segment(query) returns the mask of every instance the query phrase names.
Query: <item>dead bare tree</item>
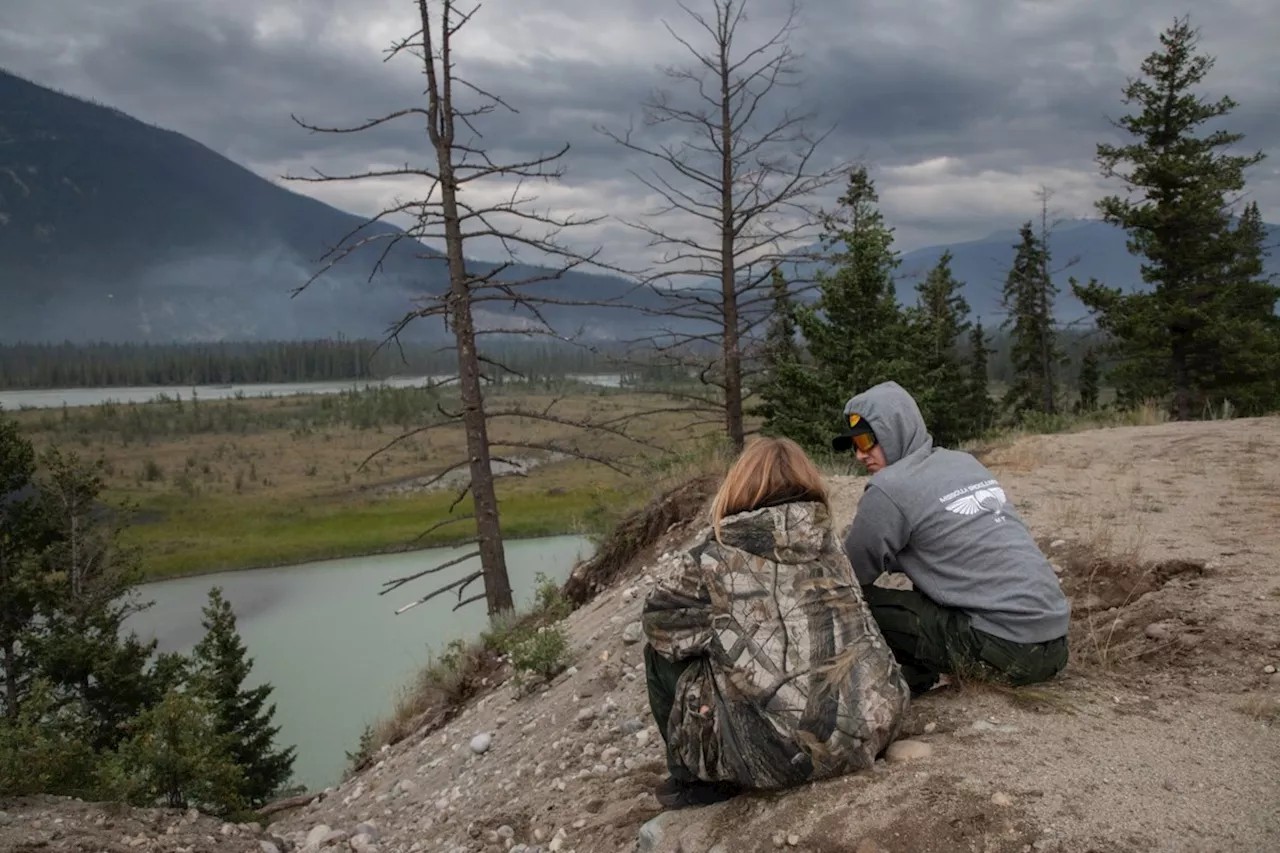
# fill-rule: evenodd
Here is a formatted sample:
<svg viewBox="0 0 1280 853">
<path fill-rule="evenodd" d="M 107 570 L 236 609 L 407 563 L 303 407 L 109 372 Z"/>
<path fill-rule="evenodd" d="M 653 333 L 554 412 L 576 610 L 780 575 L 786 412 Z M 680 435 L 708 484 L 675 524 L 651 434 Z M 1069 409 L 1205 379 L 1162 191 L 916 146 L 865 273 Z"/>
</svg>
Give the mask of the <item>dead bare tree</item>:
<svg viewBox="0 0 1280 853">
<path fill-rule="evenodd" d="M 683 395 L 692 407 L 722 421 L 731 444 L 740 451 L 746 436 L 743 401 L 752 371 L 745 363 L 758 329 L 767 321 L 772 271 L 786 261 L 800 259 L 799 249 L 817 243 L 821 230 L 815 195 L 846 177 L 847 165 L 822 165 L 817 153 L 831 131 L 815 135 L 808 130 L 814 114 L 771 103 L 797 82 L 798 58 L 789 45 L 799 7 L 792 1 L 781 25 L 756 45 L 741 45 L 738 32 L 747 19 L 745 0 L 711 0 L 712 11 L 706 15 L 682 3 L 702 47 L 664 22 L 669 34 L 693 57 L 690 65 L 664 68 L 665 76 L 693 91 L 686 104 L 661 90 L 644 104 L 645 125 L 664 139 L 641 142 L 630 129 L 624 133 L 598 129 L 623 147 L 655 162 L 651 174 L 631 173 L 663 202 L 643 219 L 626 223 L 649 236 L 649 247 L 661 250 L 660 270 L 645 281 L 665 299 L 660 309 L 649 312 L 674 322 L 636 343 L 648 345 L 651 356 L 696 369 L 705 391 Z"/>
<path fill-rule="evenodd" d="M 347 235 L 326 255 L 322 267 L 298 292 L 342 261 L 381 245 L 369 279 L 373 279 L 394 247 L 408 243 L 423 264 L 447 264 L 449 288 L 444 293 L 422 297 L 390 330 L 385 344 L 394 341 L 412 321 L 438 317 L 452 334 L 457 354 L 457 411 L 438 405 L 438 417 L 389 443 L 388 447 L 411 435 L 462 423 L 466 440 L 467 457 L 436 474 L 436 481 L 465 466 L 470 475 L 449 513 L 470 493 L 474 512 L 441 520 L 427 530 L 474 519 L 476 536 L 466 541 L 475 549 L 454 560 L 385 583 L 381 594 L 478 557 L 480 569 L 440 587 L 397 613 L 449 591 L 456 593 L 456 608 L 484 598 L 491 616 L 514 607 L 505 559 L 492 462 L 504 460 L 491 449 L 502 446 L 571 456 L 621 468 L 620 464 L 571 442 L 492 441 L 488 422 L 503 417 L 543 420 L 585 430 L 608 432 L 643 444 L 627 432 L 628 423 L 562 418 L 550 406 L 537 410 L 523 408 L 485 409 L 486 370 L 517 373 L 481 351 L 477 341 L 484 335 L 558 335 L 544 316 L 545 305 L 596 304 L 558 299 L 550 289 L 530 286 L 553 281 L 583 264 L 619 273 L 592 253 L 575 252 L 558 239 L 563 229 L 600 221 L 534 210 L 535 197 L 522 193 L 524 182 L 559 180 L 568 144 L 551 153 L 511 162 L 495 162 L 484 147 L 474 121 L 498 110 L 517 111 L 503 100 L 457 74 L 454 38 L 479 10 L 478 4 L 464 12 L 451 0 L 417 0 L 420 29 L 390 47 L 386 60 L 407 54 L 420 61 L 426 82 L 424 106 L 412 106 L 348 127 L 324 127 L 293 119 L 311 132 L 358 133 L 406 119 L 423 121 L 431 152 L 430 162 L 338 176 L 320 172 L 290 179 L 317 182 L 348 182 L 372 179 L 401 178 L 427 183 L 426 195 L 394 202 Z M 501 262 L 481 265 L 467 259 L 467 244 L 484 238 L 498 242 L 508 256 Z M 520 317 L 511 327 L 480 327 L 475 309 L 495 303 Z M 478 187 L 498 183 L 515 185 L 502 201 L 486 201 Z M 422 240 L 444 241 L 444 254 L 426 249 Z M 464 599 L 464 591 L 481 579 L 484 592 Z M 534 252 L 538 268 L 516 257 L 521 250 Z M 386 228 L 390 220 L 411 219 L 409 227 Z M 625 293 L 601 304 L 615 304 L 625 299 Z"/>
</svg>

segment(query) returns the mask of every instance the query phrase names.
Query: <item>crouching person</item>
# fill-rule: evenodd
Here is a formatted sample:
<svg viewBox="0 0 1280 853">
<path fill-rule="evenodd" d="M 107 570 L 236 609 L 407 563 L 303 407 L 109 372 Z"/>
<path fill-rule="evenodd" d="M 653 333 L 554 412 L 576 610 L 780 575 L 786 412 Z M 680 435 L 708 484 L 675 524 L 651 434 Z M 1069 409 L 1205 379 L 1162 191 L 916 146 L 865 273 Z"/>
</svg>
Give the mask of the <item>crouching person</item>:
<svg viewBox="0 0 1280 853">
<path fill-rule="evenodd" d="M 673 808 L 723 801 L 743 789 L 774 789 L 867 769 L 897 734 L 910 700 L 909 687 L 865 603 L 833 531 L 827 491 L 815 466 L 795 443 L 784 439 L 760 439 L 749 446 L 729 472 L 711 506 L 711 528 L 684 556 L 674 576 L 659 583 L 646 600 L 642 619 L 647 641 L 644 652 L 651 710 L 665 742 L 670 777 L 654 792 L 662 806 Z"/>
<path fill-rule="evenodd" d="M 834 451 L 854 450 L 871 475 L 845 539 L 844 548 L 873 615 L 915 694 L 937 685 L 942 676 L 968 676 L 1020 686 L 1054 678 L 1067 665 L 1070 606 L 1050 565 L 994 475 L 971 455 L 934 446 L 916 401 L 897 383 L 885 381 L 848 400 L 844 410 L 845 431 L 831 441 Z M 913 590 L 886 589 L 872 584 L 885 571 L 903 572 L 913 583 Z"/>
</svg>

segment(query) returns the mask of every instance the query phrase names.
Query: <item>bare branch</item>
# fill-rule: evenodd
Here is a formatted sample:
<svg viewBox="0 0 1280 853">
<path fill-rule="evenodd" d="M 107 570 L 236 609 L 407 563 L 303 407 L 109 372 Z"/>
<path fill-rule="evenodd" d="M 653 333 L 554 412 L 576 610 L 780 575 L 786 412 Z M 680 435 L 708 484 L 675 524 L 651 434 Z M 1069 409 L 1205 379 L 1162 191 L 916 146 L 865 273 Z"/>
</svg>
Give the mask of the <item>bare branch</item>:
<svg viewBox="0 0 1280 853">
<path fill-rule="evenodd" d="M 460 564 L 480 555 L 480 551 L 473 551 L 459 557 L 446 561 L 431 568 L 409 575 L 383 582 L 384 589 L 377 594 L 384 595 L 414 580 Z"/>
</svg>

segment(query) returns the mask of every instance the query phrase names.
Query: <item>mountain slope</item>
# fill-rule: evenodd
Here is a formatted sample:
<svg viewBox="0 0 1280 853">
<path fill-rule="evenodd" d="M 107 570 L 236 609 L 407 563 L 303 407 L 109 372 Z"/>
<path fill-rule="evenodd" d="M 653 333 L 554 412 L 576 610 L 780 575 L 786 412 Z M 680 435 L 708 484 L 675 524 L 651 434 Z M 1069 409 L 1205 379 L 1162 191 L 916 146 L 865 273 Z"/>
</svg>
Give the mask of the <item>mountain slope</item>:
<svg viewBox="0 0 1280 853">
<path fill-rule="evenodd" d="M 119 111 L 62 94 L 0 71 L 0 295 L 7 309 L 0 314 L 0 339 L 204 339 L 378 334 L 407 310 L 414 293 L 440 292 L 448 285 L 443 265 L 422 262 L 414 253 L 434 251 L 408 242 L 389 253 L 382 273 L 370 285 L 366 280 L 382 244 L 355 254 L 297 299 L 288 294 L 318 268 L 323 252 L 361 223 L 362 219 L 271 183 L 183 135 L 148 125 Z M 539 287 L 565 299 L 608 299 L 626 291 L 631 285 L 618 277 L 573 273 Z"/>
<path fill-rule="evenodd" d="M 1071 293 L 1069 277 L 1085 283 L 1093 276 L 1104 284 L 1128 291 L 1148 289 L 1141 277 L 1141 259 L 1128 253 L 1125 231 L 1117 227 L 1097 220 L 1074 220 L 1056 229 L 1050 238 L 1054 279 L 1060 290 L 1055 310 L 1060 321 L 1069 322 L 1087 315 L 1086 309 Z M 946 249 L 954 253 L 951 266 L 956 279 L 965 283 L 965 295 L 975 316 L 981 316 L 989 327 L 1003 317 L 1000 294 L 1019 239 L 1017 229 L 996 232 L 980 240 L 919 249 L 903 254 L 898 288 L 900 299 L 909 305 L 915 302 L 915 283 L 922 281 Z M 1280 258 L 1273 254 L 1267 261 L 1267 271 L 1280 276 Z M 1280 226 L 1269 225 L 1269 246 L 1280 244 Z"/>
</svg>

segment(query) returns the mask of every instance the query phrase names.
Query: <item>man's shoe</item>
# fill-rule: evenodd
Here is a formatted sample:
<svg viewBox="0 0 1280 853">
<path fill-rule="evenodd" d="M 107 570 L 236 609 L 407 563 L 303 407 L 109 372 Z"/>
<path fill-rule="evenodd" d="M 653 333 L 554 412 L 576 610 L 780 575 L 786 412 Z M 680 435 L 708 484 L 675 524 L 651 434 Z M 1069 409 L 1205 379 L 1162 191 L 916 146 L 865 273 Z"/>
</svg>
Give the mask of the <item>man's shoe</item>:
<svg viewBox="0 0 1280 853">
<path fill-rule="evenodd" d="M 665 808 L 674 810 L 694 806 L 705 806 L 727 801 L 738 793 L 737 787 L 726 783 L 716 783 L 697 780 L 686 782 L 669 777 L 654 788 L 654 794 L 659 803 Z"/>
</svg>

